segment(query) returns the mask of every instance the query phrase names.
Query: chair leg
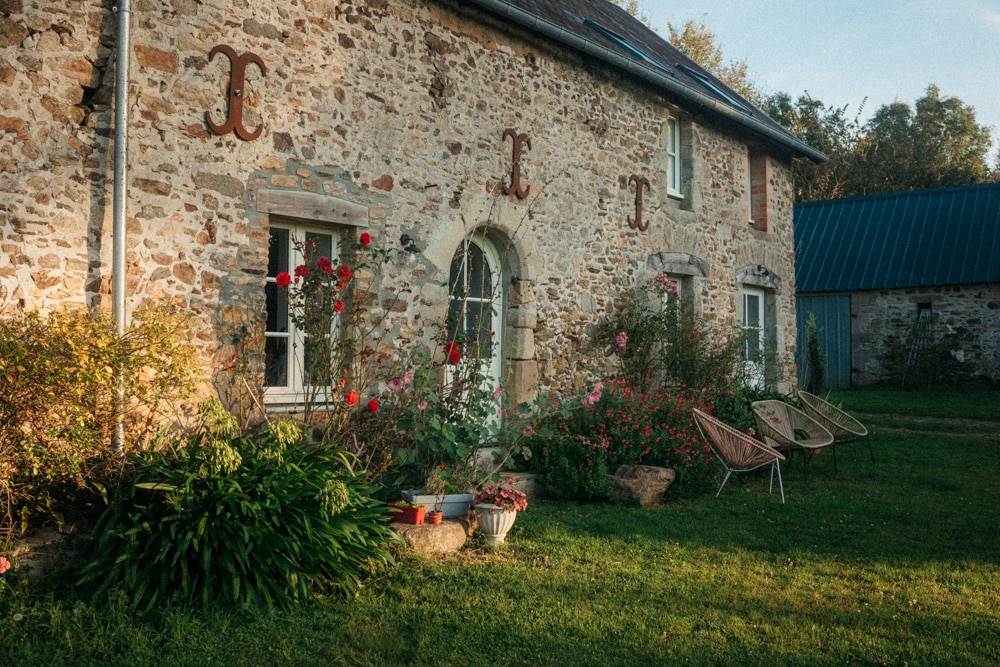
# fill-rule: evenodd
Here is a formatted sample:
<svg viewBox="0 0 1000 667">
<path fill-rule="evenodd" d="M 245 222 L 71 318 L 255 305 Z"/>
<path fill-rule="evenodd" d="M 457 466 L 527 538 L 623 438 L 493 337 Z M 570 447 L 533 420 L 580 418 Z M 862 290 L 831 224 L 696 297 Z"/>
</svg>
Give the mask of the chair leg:
<svg viewBox="0 0 1000 667">
<path fill-rule="evenodd" d="M 732 473 L 732 469 L 727 468 L 726 474 L 717 492 L 716 496 L 718 497 L 721 491 L 727 482 Z"/>
<path fill-rule="evenodd" d="M 832 450 L 835 468 L 835 474 L 839 473 L 838 469 L 837 460 L 837 448 L 835 444 L 830 446 L 831 450 Z"/>
<path fill-rule="evenodd" d="M 776 459 L 772 465 L 771 480 L 771 486 L 769 489 L 769 494 L 772 487 L 773 489 L 773 478 L 775 469 L 777 469 L 778 476 L 779 482 L 779 488 L 783 505 L 785 503 L 785 499 L 783 491 L 783 486 L 781 477 L 780 466 L 780 462 Z"/>
</svg>

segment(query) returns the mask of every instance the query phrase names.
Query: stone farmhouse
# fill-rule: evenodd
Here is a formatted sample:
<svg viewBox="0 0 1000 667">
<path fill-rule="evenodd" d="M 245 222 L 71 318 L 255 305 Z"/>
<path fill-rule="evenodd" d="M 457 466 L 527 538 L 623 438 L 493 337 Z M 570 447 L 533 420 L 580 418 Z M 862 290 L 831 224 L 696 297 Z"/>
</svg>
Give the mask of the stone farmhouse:
<svg viewBox="0 0 1000 667">
<path fill-rule="evenodd" d="M 1000 381 L 1000 183 L 925 190 L 802 203 L 795 205 L 795 223 L 799 338 L 799 355 L 803 357 L 805 322 L 810 313 L 815 316 L 827 364 L 827 379 L 833 388 L 875 383 L 903 373 L 899 364 L 916 364 L 929 347 L 942 344 L 952 359 L 942 367 L 945 379 L 967 381 L 975 378 Z M 888 354 L 894 345 L 906 346 L 904 357 Z M 804 359 L 800 359 L 799 370 L 809 372 Z"/>
<path fill-rule="evenodd" d="M 124 300 L 127 314 L 148 300 L 178 300 L 195 314 L 206 387 L 237 347 L 236 331 L 246 323 L 264 334 L 269 357 L 266 398 L 276 405 L 293 403 L 303 379 L 294 364 L 273 366 L 300 336 L 272 298 L 276 272 L 294 265 L 296 239 L 312 238 L 331 251 L 365 232 L 396 255 L 369 307 L 388 311 L 396 336 L 425 341 L 450 308 L 449 286 L 468 274 L 489 275 L 481 300 L 492 304 L 494 374 L 504 373 L 519 399 L 541 388 L 582 384 L 593 362 L 585 350 L 597 321 L 612 310 L 623 288 L 661 271 L 674 277 L 703 314 L 722 325 L 745 324 L 760 332 L 759 344 L 784 357 L 796 349 L 791 158 L 825 159 L 619 8 L 604 0 L 259 0 L 133 0 L 123 22 L 107 0 L 0 0 L 0 307 L 45 309 L 64 304 L 111 308 L 115 243 L 124 243 Z M 115 128 L 115 77 L 119 60 L 128 66 L 127 125 Z M 122 192 L 124 236 L 115 236 L 115 186 Z M 115 143 L 123 148 L 124 177 L 114 182 Z"/>
</svg>

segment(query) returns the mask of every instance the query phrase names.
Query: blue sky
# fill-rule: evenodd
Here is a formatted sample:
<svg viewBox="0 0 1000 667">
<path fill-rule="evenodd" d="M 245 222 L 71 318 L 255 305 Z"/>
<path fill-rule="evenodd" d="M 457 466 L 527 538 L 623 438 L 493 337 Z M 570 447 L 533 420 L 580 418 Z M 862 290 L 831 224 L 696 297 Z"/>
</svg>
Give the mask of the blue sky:
<svg viewBox="0 0 1000 667">
<path fill-rule="evenodd" d="M 990 126 L 995 145 L 987 160 L 994 165 L 1000 138 L 1000 0 L 639 0 L 641 10 L 648 16 L 653 27 L 666 37 L 668 21 L 679 27 L 689 20 L 702 21 L 712 30 L 726 60 L 745 60 L 755 85 L 767 93 L 784 91 L 796 98 L 805 91 L 826 105 L 847 106 L 851 118 L 867 96 L 861 119 L 866 120 L 879 106 L 899 100 L 912 106 L 933 82 L 944 96 L 955 96 L 974 108 L 979 124 Z"/>
</svg>

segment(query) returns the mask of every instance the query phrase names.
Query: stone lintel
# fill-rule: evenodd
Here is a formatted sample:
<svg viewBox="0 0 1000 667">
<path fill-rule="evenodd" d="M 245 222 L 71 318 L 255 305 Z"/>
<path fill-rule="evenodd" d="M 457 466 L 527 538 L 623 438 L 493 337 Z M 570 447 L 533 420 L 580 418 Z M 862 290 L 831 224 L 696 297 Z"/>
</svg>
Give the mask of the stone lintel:
<svg viewBox="0 0 1000 667">
<path fill-rule="evenodd" d="M 367 207 L 340 198 L 308 192 L 294 190 L 260 189 L 257 193 L 257 212 L 273 214 L 306 220 L 325 222 L 356 227 L 367 227 L 369 223 L 369 212 Z"/>
</svg>

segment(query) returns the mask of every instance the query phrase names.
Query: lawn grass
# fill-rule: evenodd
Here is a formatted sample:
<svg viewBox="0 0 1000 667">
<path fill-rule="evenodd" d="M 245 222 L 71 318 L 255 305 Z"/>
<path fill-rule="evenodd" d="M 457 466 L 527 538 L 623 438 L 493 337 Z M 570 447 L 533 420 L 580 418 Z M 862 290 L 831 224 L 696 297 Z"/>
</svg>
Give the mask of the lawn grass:
<svg viewBox="0 0 1000 667">
<path fill-rule="evenodd" d="M 902 665 L 992 665 L 1000 663 L 1000 493 L 997 483 L 999 439 L 959 433 L 891 430 L 869 418 L 876 462 L 864 447 L 840 449 L 838 475 L 827 452 L 811 460 L 807 477 L 795 458 L 783 468 L 787 503 L 767 493 L 767 476 L 743 475 L 731 480 L 721 496 L 674 500 L 654 510 L 536 500 L 518 519 L 507 547 L 493 552 L 474 547 L 446 560 L 405 557 L 399 567 L 369 584 L 355 600 L 320 600 L 291 612 L 184 611 L 173 609 L 136 617 L 119 608 L 96 608 L 68 597 L 31 602 L 22 621 L 0 618 L 0 665 L 100 664 L 105 665 L 604 665 L 725 664 L 840 665 L 850 663 Z M 920 414 L 920 405 L 937 403 L 933 397 L 910 393 L 886 400 L 896 414 Z M 967 395 L 960 417 L 990 413 Z M 834 397 L 846 406 L 856 399 L 851 392 Z"/>
</svg>

